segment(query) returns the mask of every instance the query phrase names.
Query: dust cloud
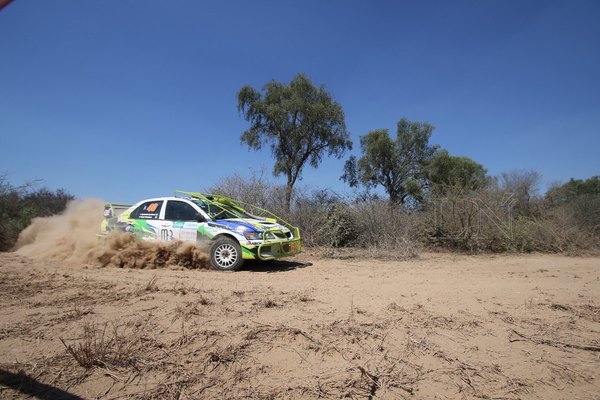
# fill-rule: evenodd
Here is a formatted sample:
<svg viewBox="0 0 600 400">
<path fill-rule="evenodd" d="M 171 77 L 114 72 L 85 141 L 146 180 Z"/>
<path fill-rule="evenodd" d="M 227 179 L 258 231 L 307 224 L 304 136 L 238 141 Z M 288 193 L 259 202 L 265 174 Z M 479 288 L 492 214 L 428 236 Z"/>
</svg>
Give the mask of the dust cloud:
<svg viewBox="0 0 600 400">
<path fill-rule="evenodd" d="M 169 243 L 141 241 L 131 234 L 122 232 L 117 232 L 111 234 L 87 254 L 88 261 L 98 263 L 103 266 L 112 266 L 124 268 L 149 268 L 182 267 L 190 269 L 209 268 L 208 249 L 194 243 L 177 241 Z"/>
<path fill-rule="evenodd" d="M 116 232 L 104 237 L 98 237 L 103 216 L 104 201 L 96 199 L 86 199 L 71 201 L 63 213 L 52 216 L 33 219 L 31 225 L 21 232 L 15 247 L 18 254 L 34 258 L 66 262 L 70 264 L 92 264 L 125 268 L 209 268 L 207 247 L 185 242 L 174 242 L 170 243 L 139 241 L 130 233 Z"/>
<path fill-rule="evenodd" d="M 77 263 L 87 261 L 87 254 L 99 244 L 97 235 L 103 218 L 103 201 L 96 199 L 70 201 L 63 213 L 51 216 L 33 219 L 31 224 L 21 232 L 16 245 L 17 253 L 34 258 L 40 258 L 65 261 Z"/>
</svg>

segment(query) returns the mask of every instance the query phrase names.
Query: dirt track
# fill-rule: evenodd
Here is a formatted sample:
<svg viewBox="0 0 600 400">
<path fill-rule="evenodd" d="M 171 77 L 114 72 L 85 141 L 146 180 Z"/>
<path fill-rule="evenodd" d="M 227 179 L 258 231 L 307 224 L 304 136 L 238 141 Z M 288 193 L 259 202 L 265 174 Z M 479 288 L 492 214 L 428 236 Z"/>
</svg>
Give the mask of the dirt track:
<svg viewBox="0 0 600 400">
<path fill-rule="evenodd" d="M 310 252 L 292 261 L 253 266 L 257 269 L 225 274 L 206 270 L 144 270 L 65 265 L 58 262 L 37 260 L 10 253 L 0 253 L 0 398 L 20 398 L 35 394 L 42 398 L 183 398 L 473 398 L 600 399 L 600 258 L 571 258 L 556 256 L 457 256 L 430 254 L 411 262 L 321 259 Z"/>
</svg>

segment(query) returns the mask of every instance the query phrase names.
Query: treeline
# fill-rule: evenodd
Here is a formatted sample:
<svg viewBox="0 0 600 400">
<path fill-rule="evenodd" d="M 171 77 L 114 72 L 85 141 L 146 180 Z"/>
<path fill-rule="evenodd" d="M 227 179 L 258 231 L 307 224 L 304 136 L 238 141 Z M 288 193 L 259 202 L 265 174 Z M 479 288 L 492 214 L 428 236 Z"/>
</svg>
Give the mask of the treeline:
<svg viewBox="0 0 600 400">
<path fill-rule="evenodd" d="M 373 257 L 410 258 L 425 248 L 476 252 L 481 251 L 504 252 L 546 252 L 579 253 L 592 250 L 600 250 L 600 177 L 596 176 L 583 180 L 573 179 L 561 185 L 556 185 L 543 194 L 539 194 L 540 175 L 534 171 L 513 171 L 493 178 L 483 174 L 478 168 L 460 168 L 475 171 L 476 180 L 434 178 L 419 194 L 419 201 L 414 200 L 409 204 L 394 203 L 386 196 L 368 190 L 358 191 L 352 197 L 342 196 L 329 189 L 309 189 L 305 187 L 294 189 L 291 198 L 291 206 L 288 211 L 285 186 L 274 184 L 261 172 L 245 177 L 236 175 L 222 179 L 207 191 L 221 194 L 247 202 L 269 210 L 300 227 L 305 246 L 321 246 L 332 252 L 344 248 L 360 248 Z M 29 184 L 15 187 L 0 175 L 0 251 L 7 251 L 13 247 L 20 233 L 34 218 L 61 213 L 73 196 L 63 190 L 52 191 Z M 453 170 L 444 160 L 444 173 L 447 177 Z"/>
<path fill-rule="evenodd" d="M 7 180 L 5 176 L 0 176 L 0 251 L 6 251 L 12 249 L 17 240 L 19 233 L 30 224 L 33 218 L 53 215 L 61 212 L 65 209 L 67 202 L 75 198 L 63 190 L 51 191 L 45 188 L 36 188 L 36 183 L 30 183 L 19 186 L 14 186 Z"/>
<path fill-rule="evenodd" d="M 464 182 L 433 184 L 423 192 L 418 206 L 405 206 L 380 195 L 366 191 L 349 198 L 341 196 L 330 190 L 301 188 L 293 192 L 292 205 L 287 212 L 285 187 L 270 183 L 263 173 L 255 173 L 248 177 L 237 175 L 225 178 L 208 190 L 269 209 L 300 228 L 305 245 L 323 247 L 332 251 L 348 247 L 364 249 L 367 254 L 375 257 L 406 258 L 414 256 L 423 249 L 444 249 L 473 252 L 556 252 L 577 254 L 587 251 L 600 249 L 600 177 L 596 176 L 586 180 L 573 179 L 562 185 L 551 188 L 544 194 L 539 194 L 540 175 L 534 171 L 514 171 L 495 177 L 483 176 L 475 188 L 465 189 Z"/>
<path fill-rule="evenodd" d="M 536 171 L 515 171 L 491 177 L 482 165 L 467 157 L 453 155 L 429 141 L 435 127 L 426 122 L 413 121 L 403 118 L 398 121 L 394 137 L 387 129 L 374 129 L 360 137 L 360 155 L 351 155 L 345 163 L 341 179 L 356 190 L 354 199 L 345 199 L 327 189 L 309 192 L 295 188 L 306 166 L 317 168 L 324 157 L 340 158 L 353 147 L 341 105 L 322 86 L 316 87 L 306 75 L 298 74 L 288 83 L 273 81 L 267 83 L 259 90 L 246 85 L 238 92 L 238 109 L 249 125 L 239 139 L 252 150 L 270 148 L 274 161 L 273 174 L 286 176 L 286 185 L 277 187 L 256 176 L 246 180 L 239 176 L 228 178 L 212 189 L 217 192 L 276 210 L 301 227 L 306 244 L 332 247 L 357 246 L 400 254 L 410 254 L 422 245 L 473 251 L 571 251 L 598 246 L 600 202 L 598 176 L 583 180 L 572 180 L 541 195 L 538 191 L 540 176 Z"/>
</svg>

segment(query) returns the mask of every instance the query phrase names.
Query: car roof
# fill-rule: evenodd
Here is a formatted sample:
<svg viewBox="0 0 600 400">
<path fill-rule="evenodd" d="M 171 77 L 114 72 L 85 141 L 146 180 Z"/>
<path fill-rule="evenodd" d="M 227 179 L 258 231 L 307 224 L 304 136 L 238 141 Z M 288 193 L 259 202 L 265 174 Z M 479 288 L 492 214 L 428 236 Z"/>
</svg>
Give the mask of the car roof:
<svg viewBox="0 0 600 400">
<path fill-rule="evenodd" d="M 191 199 L 184 198 L 172 196 L 165 196 L 167 197 L 162 197 L 150 198 L 139 201 L 135 204 L 144 203 L 142 202 L 157 201 L 174 200 L 187 201 L 191 201 Z"/>
</svg>

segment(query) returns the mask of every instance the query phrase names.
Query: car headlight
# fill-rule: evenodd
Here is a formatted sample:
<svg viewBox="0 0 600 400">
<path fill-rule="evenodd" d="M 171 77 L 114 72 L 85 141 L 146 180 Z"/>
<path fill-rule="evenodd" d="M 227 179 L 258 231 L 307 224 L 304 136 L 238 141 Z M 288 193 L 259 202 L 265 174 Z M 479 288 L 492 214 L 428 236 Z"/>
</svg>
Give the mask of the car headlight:
<svg viewBox="0 0 600 400">
<path fill-rule="evenodd" d="M 262 240 L 263 238 L 263 233 L 261 232 L 251 231 L 247 231 L 243 233 L 246 239 L 249 240 Z"/>
</svg>

